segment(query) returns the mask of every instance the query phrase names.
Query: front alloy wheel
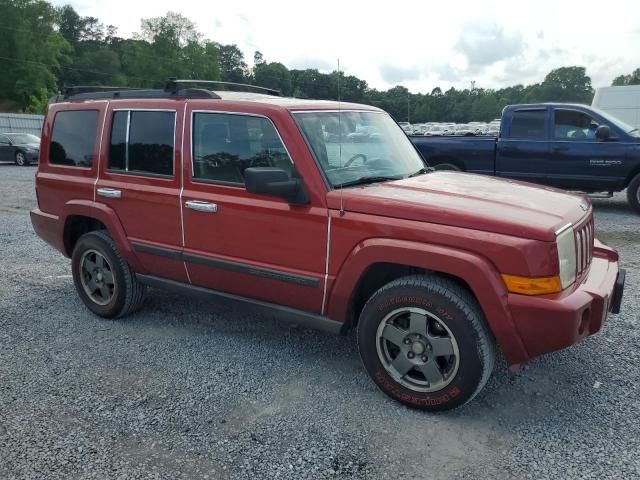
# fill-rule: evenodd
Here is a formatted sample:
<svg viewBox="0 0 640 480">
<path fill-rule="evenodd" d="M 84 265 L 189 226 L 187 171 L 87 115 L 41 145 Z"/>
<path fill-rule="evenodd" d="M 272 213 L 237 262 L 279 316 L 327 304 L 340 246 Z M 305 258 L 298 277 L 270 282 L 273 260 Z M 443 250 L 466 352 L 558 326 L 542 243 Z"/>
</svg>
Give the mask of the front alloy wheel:
<svg viewBox="0 0 640 480">
<path fill-rule="evenodd" d="M 493 340 L 478 302 L 469 290 L 452 280 L 431 274 L 422 274 L 398 278 L 376 291 L 364 306 L 360 315 L 357 334 L 360 356 L 367 371 L 379 388 L 389 396 L 409 406 L 429 411 L 448 410 L 462 405 L 469 401 L 483 388 L 490 376 L 494 363 L 494 351 Z"/>
<path fill-rule="evenodd" d="M 392 378 L 405 387 L 416 392 L 432 392 L 445 388 L 452 380 L 457 372 L 459 363 L 459 350 L 457 342 L 451 331 L 441 319 L 424 309 L 407 307 L 392 311 L 383 319 L 378 328 L 376 345 L 379 360 Z"/>
</svg>

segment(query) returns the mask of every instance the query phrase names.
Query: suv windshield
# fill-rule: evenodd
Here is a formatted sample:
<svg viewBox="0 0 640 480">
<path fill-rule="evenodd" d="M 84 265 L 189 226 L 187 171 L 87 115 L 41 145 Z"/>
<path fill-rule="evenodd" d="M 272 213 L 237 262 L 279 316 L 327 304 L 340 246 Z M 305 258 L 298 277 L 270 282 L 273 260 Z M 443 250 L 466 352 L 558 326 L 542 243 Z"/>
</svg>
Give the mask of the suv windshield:
<svg viewBox="0 0 640 480">
<path fill-rule="evenodd" d="M 350 111 L 329 111 L 295 112 L 294 116 L 318 163 L 324 172 L 332 188 L 388 180 L 404 178 L 421 171 L 426 165 L 402 130 L 385 112 Z"/>
<path fill-rule="evenodd" d="M 40 139 L 36 136 L 29 134 L 8 134 L 11 140 L 15 144 L 40 144 Z"/>
</svg>

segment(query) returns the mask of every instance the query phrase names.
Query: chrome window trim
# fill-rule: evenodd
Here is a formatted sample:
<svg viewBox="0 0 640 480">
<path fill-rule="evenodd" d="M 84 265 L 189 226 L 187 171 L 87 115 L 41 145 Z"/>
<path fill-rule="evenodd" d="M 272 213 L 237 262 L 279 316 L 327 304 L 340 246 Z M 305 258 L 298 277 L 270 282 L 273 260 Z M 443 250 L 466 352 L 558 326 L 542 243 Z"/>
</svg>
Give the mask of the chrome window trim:
<svg viewBox="0 0 640 480">
<path fill-rule="evenodd" d="M 329 109 L 307 110 L 290 110 L 290 113 L 294 114 L 303 113 L 339 113 L 352 112 L 365 113 L 384 114 L 389 115 L 387 112 L 378 110 L 359 109 L 355 109 Z"/>
<path fill-rule="evenodd" d="M 104 133 L 106 126 L 106 120 L 109 104 L 109 100 L 104 108 L 103 119 L 103 123 L 100 135 L 99 149 L 98 154 L 97 164 L 96 177 L 93 186 L 93 202 L 96 203 L 96 196 L 97 184 L 100 178 L 101 167 L 102 159 L 102 153 L 103 145 Z"/>
<path fill-rule="evenodd" d="M 191 182 L 200 183 L 197 179 L 194 178 L 194 144 L 193 140 L 194 130 L 195 114 L 199 113 L 210 114 L 223 114 L 252 117 L 263 118 L 270 122 L 286 152 L 291 164 L 295 166 L 295 163 L 278 129 L 272 119 L 265 115 L 252 113 L 218 110 L 199 109 L 191 111 L 190 120 L 190 147 L 191 179 L 190 177 Z M 245 185 L 242 183 L 237 183 L 233 184 L 230 182 L 226 182 L 227 185 L 231 186 L 235 185 L 240 186 Z"/>
<path fill-rule="evenodd" d="M 329 210 L 328 214 L 327 231 L 326 252 L 325 267 L 324 282 L 322 302 L 321 309 L 321 315 L 324 315 L 325 311 L 326 303 L 327 289 L 329 268 L 330 248 L 331 221 L 331 214 Z"/>
<path fill-rule="evenodd" d="M 185 101 L 183 112 L 182 127 L 181 150 L 179 167 L 180 165 L 180 180 L 181 182 L 179 194 L 180 216 L 181 238 L 183 249 L 185 246 L 185 237 L 183 205 L 184 179 L 184 155 L 185 151 L 184 149 L 185 139 L 186 117 L 188 105 L 188 102 Z M 188 283 L 192 284 L 189 273 L 187 264 L 185 259 L 183 259 L 183 263 Z"/>
<path fill-rule="evenodd" d="M 126 135 L 125 140 L 126 144 L 125 153 L 125 170 L 109 169 L 108 157 L 107 160 L 107 168 L 104 170 L 110 173 L 122 174 L 140 177 L 147 177 L 170 178 L 175 179 L 175 162 L 177 147 L 176 143 L 177 127 L 177 109 L 156 109 L 144 108 L 140 109 L 134 108 L 121 108 L 117 109 L 111 109 L 112 113 L 118 112 L 128 112 L 127 116 Z M 166 112 L 174 114 L 173 143 L 173 151 L 172 174 L 157 174 L 150 172 L 147 173 L 134 170 L 129 170 L 129 148 L 131 120 L 131 114 L 137 112 Z M 113 119 L 114 115 L 112 114 L 111 119 L 111 129 L 109 141 L 111 141 L 111 136 L 113 125 Z"/>
</svg>

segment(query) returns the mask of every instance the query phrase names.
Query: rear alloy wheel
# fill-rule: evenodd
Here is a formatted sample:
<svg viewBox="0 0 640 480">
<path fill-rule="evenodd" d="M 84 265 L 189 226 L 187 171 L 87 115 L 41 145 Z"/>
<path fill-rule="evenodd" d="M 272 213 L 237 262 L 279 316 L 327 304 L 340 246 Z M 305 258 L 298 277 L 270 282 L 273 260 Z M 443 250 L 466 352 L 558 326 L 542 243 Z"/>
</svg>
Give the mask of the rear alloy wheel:
<svg viewBox="0 0 640 480">
<path fill-rule="evenodd" d="M 640 214 L 640 173 L 632 179 L 627 188 L 627 196 L 629 204 L 636 213 Z"/>
<path fill-rule="evenodd" d="M 139 283 L 132 269 L 118 250 L 116 244 L 105 230 L 88 232 L 79 238 L 74 248 L 72 256 L 72 270 L 75 287 L 80 297 L 88 308 L 94 313 L 104 318 L 115 318 L 122 317 L 136 310 L 142 305 L 144 298 L 144 285 Z"/>
<path fill-rule="evenodd" d="M 413 275 L 400 278 L 386 285 L 374 293 L 362 310 L 358 325 L 358 347 L 364 365 L 373 380 L 384 393 L 408 406 L 429 411 L 449 410 L 469 402 L 484 386 L 492 373 L 494 362 L 494 346 L 481 309 L 469 291 L 453 281 L 433 275 Z"/>
<path fill-rule="evenodd" d="M 28 162 L 24 153 L 19 151 L 15 155 L 15 161 L 16 165 L 20 166 L 24 166 L 28 165 Z"/>
</svg>

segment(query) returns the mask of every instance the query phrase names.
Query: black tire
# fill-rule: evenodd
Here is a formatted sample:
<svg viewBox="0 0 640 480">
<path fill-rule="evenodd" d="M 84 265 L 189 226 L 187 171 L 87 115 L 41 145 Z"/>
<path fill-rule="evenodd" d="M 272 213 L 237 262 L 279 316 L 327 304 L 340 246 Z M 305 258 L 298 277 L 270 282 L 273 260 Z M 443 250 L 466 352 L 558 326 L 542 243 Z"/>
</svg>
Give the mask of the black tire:
<svg viewBox="0 0 640 480">
<path fill-rule="evenodd" d="M 433 275 L 412 275 L 395 280 L 378 290 L 365 305 L 359 319 L 357 335 L 360 355 L 366 369 L 374 381 L 385 394 L 411 407 L 429 411 L 439 411 L 452 409 L 467 403 L 481 391 L 490 377 L 495 363 L 495 352 L 493 339 L 485 323 L 482 311 L 474 297 L 464 288 L 452 281 Z M 414 311 L 425 312 L 428 320 L 427 332 L 437 326 L 440 333 L 432 332 L 421 338 L 436 339 L 449 339 L 452 347 L 457 349 L 457 356 L 436 356 L 436 343 L 425 342 L 426 348 L 419 360 L 413 352 L 414 344 L 406 336 L 402 342 L 392 342 L 397 345 L 411 343 L 398 348 L 398 352 L 391 365 L 405 352 L 406 356 L 414 355 L 412 360 L 400 359 L 406 362 L 436 361 L 443 379 L 441 389 L 437 382 L 431 383 L 426 375 L 422 376 L 425 386 L 421 387 L 410 382 L 420 382 L 421 373 L 418 369 L 425 366 L 413 367 L 398 380 L 391 374 L 389 365 L 385 366 L 383 349 L 394 347 L 380 346 L 389 341 L 378 335 L 389 326 L 388 317 L 405 308 L 410 308 Z M 396 329 L 404 335 L 410 330 Z M 400 313 L 399 320 L 392 321 L 404 321 Z"/>
<path fill-rule="evenodd" d="M 627 196 L 629 204 L 636 213 L 640 214 L 640 174 L 637 174 L 630 182 L 627 188 Z"/>
<path fill-rule="evenodd" d="M 145 290 L 145 286 L 138 281 L 134 272 L 118 250 L 116 244 L 105 230 L 99 230 L 84 234 L 78 240 L 73 250 L 72 259 L 72 271 L 74 283 L 78 294 L 89 310 L 99 316 L 106 318 L 121 318 L 139 309 L 143 305 Z M 83 272 L 81 265 L 86 255 L 96 255 L 96 253 L 103 257 L 107 265 L 104 270 L 108 272 L 113 279 L 113 285 L 110 296 L 104 295 L 104 304 L 98 303 L 88 292 L 86 270 Z"/>
<path fill-rule="evenodd" d="M 449 163 L 441 163 L 434 166 L 435 170 L 440 171 L 461 171 L 461 169 L 457 166 L 453 164 Z"/>
<path fill-rule="evenodd" d="M 14 160 L 16 165 L 21 166 L 28 166 L 29 162 L 25 153 L 18 150 L 15 154 Z"/>
</svg>

